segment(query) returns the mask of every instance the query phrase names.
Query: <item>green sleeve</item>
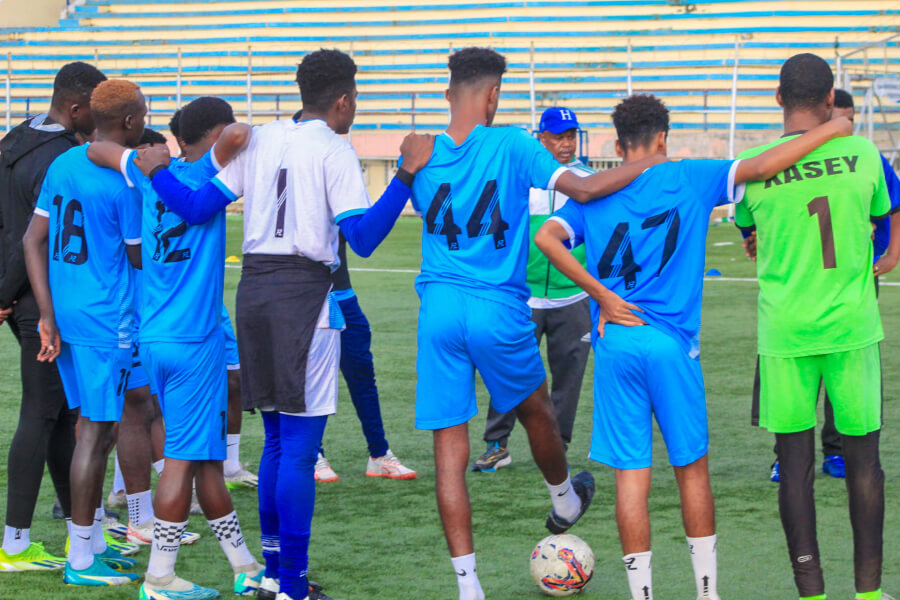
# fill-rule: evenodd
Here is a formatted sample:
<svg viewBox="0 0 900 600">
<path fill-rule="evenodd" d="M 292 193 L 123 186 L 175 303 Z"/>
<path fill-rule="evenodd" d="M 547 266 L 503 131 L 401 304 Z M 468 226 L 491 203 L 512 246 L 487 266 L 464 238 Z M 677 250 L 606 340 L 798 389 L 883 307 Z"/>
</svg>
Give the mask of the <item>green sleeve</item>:
<svg viewBox="0 0 900 600">
<path fill-rule="evenodd" d="M 870 212 L 870 217 L 881 217 L 887 215 L 890 211 L 891 207 L 891 203 L 886 181 L 884 174 L 883 169 L 878 169 L 875 177 L 876 181 L 874 192 L 871 203 Z"/>
<path fill-rule="evenodd" d="M 748 202 L 745 191 L 745 195 L 743 200 L 735 206 L 735 222 L 737 226 L 742 228 L 751 227 L 756 224 L 752 214 L 748 207 Z"/>
</svg>

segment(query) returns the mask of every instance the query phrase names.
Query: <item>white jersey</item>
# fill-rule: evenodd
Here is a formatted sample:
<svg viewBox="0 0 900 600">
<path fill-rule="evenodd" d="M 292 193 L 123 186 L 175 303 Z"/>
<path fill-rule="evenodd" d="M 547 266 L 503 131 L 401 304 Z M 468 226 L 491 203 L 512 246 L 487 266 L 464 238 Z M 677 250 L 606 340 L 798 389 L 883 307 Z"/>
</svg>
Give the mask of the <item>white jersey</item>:
<svg viewBox="0 0 900 600">
<path fill-rule="evenodd" d="M 337 134 L 322 120 L 296 121 L 291 119 L 273 122 L 254 129 L 249 147 L 219 173 L 213 181 L 224 193 L 234 199 L 244 195 L 244 240 L 242 248 L 244 254 L 299 255 L 335 268 L 339 265 L 338 252 L 338 229 L 335 219 L 365 212 L 371 204 L 358 158 L 352 146 Z"/>
</svg>

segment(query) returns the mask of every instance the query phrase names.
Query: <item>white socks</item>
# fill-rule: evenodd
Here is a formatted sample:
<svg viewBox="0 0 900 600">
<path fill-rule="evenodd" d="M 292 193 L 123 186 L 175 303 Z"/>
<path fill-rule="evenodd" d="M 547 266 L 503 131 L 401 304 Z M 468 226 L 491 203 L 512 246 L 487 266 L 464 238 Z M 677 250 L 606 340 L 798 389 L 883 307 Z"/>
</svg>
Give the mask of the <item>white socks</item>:
<svg viewBox="0 0 900 600">
<path fill-rule="evenodd" d="M 719 600 L 717 592 L 717 537 L 715 534 L 711 536 L 695 538 L 687 537 L 696 582 L 698 599 L 708 598 L 710 600 Z"/>
<path fill-rule="evenodd" d="M 71 523 L 69 526 L 69 534 L 70 538 L 69 549 L 67 559 L 72 569 L 81 571 L 88 568 L 93 564 L 94 558 L 94 553 L 92 549 L 93 525 L 85 526 L 81 526 Z"/>
<path fill-rule="evenodd" d="M 152 465 L 157 474 L 160 475 L 164 469 L 165 459 L 160 459 L 160 460 L 153 462 Z"/>
<path fill-rule="evenodd" d="M 233 569 L 257 563 L 255 558 L 251 555 L 243 537 L 236 511 L 233 511 L 227 515 L 208 522 L 220 545 Z"/>
<path fill-rule="evenodd" d="M 623 557 L 623 562 L 625 563 L 629 586 L 632 596 L 632 600 L 652 600 L 652 590 L 651 551 L 630 554 Z"/>
<path fill-rule="evenodd" d="M 485 600 L 485 596 L 477 576 L 476 567 L 475 554 L 473 553 L 459 557 L 451 557 L 451 561 L 458 580 L 459 592 L 459 600 Z"/>
<path fill-rule="evenodd" d="M 128 521 L 136 526 L 140 526 L 154 519 L 151 491 L 147 490 L 136 494 L 130 494 L 126 495 L 128 510 Z"/>
<path fill-rule="evenodd" d="M 234 474 L 241 470 L 241 466 L 239 460 L 240 438 L 240 434 L 227 434 L 226 438 L 227 444 L 226 453 L 226 459 L 223 465 L 223 470 L 226 477 Z"/>
<path fill-rule="evenodd" d="M 21 553 L 29 547 L 30 543 L 30 528 L 22 529 L 14 528 L 9 526 L 5 526 L 2 548 L 7 555 L 13 555 Z"/>
<path fill-rule="evenodd" d="M 581 508 L 581 501 L 574 489 L 571 482 L 571 478 L 567 476 L 566 480 L 562 483 L 558 485 L 552 485 L 545 481 L 550 494 L 553 507 L 557 515 L 570 522 L 577 517 Z"/>
<path fill-rule="evenodd" d="M 105 512 L 101 502 L 101 506 L 95 510 L 94 520 L 92 530 L 92 550 L 93 554 L 101 554 L 105 552 L 107 548 L 102 522 Z"/>
<path fill-rule="evenodd" d="M 154 524 L 153 541 L 147 570 L 148 574 L 156 578 L 162 578 L 175 573 L 174 569 L 182 537 L 187 525 L 187 521 L 176 523 L 166 521 L 156 518 Z"/>
<path fill-rule="evenodd" d="M 115 494 L 126 493 L 125 485 L 119 461 L 117 451 L 113 462 L 115 466 L 113 483 L 111 491 Z"/>
</svg>

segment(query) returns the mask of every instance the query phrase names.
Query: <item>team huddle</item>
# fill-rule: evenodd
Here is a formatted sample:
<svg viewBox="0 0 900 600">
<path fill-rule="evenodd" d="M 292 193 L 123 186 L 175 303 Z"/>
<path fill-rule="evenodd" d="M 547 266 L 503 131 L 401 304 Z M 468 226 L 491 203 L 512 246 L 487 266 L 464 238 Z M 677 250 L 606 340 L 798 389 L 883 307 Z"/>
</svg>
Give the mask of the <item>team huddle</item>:
<svg viewBox="0 0 900 600">
<path fill-rule="evenodd" d="M 700 314 L 707 233 L 713 209 L 729 203 L 759 262 L 759 424 L 774 432 L 780 474 L 779 505 L 800 600 L 826 598 L 816 538 L 812 480 L 817 391 L 824 380 L 843 447 L 853 533 L 857 600 L 889 598 L 881 590 L 884 477 L 878 451 L 881 422 L 880 324 L 874 275 L 889 272 L 900 258 L 900 226 L 892 227 L 881 258 L 872 251 L 872 222 L 893 220 L 889 176 L 874 145 L 851 134 L 850 119 L 832 116 L 835 94 L 829 65 L 810 53 L 793 56 L 782 67 L 777 97 L 786 117 L 784 137 L 732 160 L 667 160 L 668 109 L 650 94 L 627 97 L 612 112 L 622 167 L 594 173 L 573 158 L 578 121 L 571 109 L 549 108 L 541 119 L 540 140 L 515 127 L 492 127 L 507 61 L 490 48 L 464 48 L 449 58 L 450 124 L 440 136 L 408 134 L 400 148 L 399 170 L 376 203 L 369 198 L 357 154 L 342 135 L 350 131 L 356 109 L 356 64 L 342 51 L 322 50 L 305 55 L 296 72 L 303 108 L 294 117 L 251 129 L 235 121 L 224 100 L 203 97 L 187 105 L 174 122 L 183 157 L 174 160 L 143 126 L 147 108 L 138 85 L 90 72 L 67 107 L 68 120 L 35 118 L 27 127 L 55 127 L 92 140 L 60 153 L 36 183 L 28 228 L 4 234 L 5 244 L 19 244 L 28 294 L 5 300 L 9 267 L 0 284 L 0 317 L 29 327 L 17 336 L 35 372 L 55 363 L 59 371 L 53 422 L 79 418 L 78 436 L 66 434 L 72 462 L 64 471 L 45 456 L 69 523 L 69 545 L 64 563 L 26 541 L 32 513 L 7 516 L 0 570 L 25 570 L 27 564 L 63 569 L 69 586 L 109 586 L 137 582 L 133 546 L 108 539 L 103 529 L 102 487 L 109 453 L 115 443 L 129 500 L 128 539 L 152 547 L 139 598 L 177 600 L 216 598 L 221 594 L 176 576 L 178 548 L 198 537 L 185 530 L 194 496 L 234 571 L 234 594 L 279 600 L 331 600 L 307 575 L 316 479 L 326 479 L 322 443 L 327 418 L 337 410 L 338 371 L 343 369 L 369 441 L 369 475 L 404 479 L 416 476 L 391 453 L 380 427 L 376 393 L 348 378 L 345 330 L 364 320 L 346 275 L 345 246 L 368 257 L 388 235 L 409 200 L 423 219 L 417 343 L 415 427 L 433 431 L 437 503 L 461 600 L 481 600 L 466 479 L 470 456 L 468 423 L 476 413 L 475 369 L 491 394 L 487 452 L 472 468 L 490 471 L 510 460 L 504 442 L 517 418 L 552 499 L 545 526 L 553 534 L 565 533 L 583 517 L 594 499 L 594 478 L 588 470 L 570 476 L 566 455 L 589 344 L 594 352 L 594 408 L 590 458 L 616 470 L 616 518 L 632 599 L 653 599 L 649 508 L 653 415 L 661 430 L 678 485 L 698 600 L 718 600 L 715 513 L 709 473 L 706 398 L 700 362 Z M 229 374 L 240 366 L 240 408 L 261 412 L 266 437 L 257 479 L 263 564 L 250 553 L 228 490 L 232 482 L 257 483 L 229 451 L 240 413 L 229 400 Z M 237 357 L 224 300 L 225 207 L 243 197 L 243 267 L 236 300 Z M 130 416 L 153 412 L 157 397 L 165 433 L 159 484 L 150 502 L 153 420 Z M 549 390 L 538 339 L 547 334 L 554 391 Z M 545 294 L 536 301 L 534 272 L 544 273 Z"/>
</svg>

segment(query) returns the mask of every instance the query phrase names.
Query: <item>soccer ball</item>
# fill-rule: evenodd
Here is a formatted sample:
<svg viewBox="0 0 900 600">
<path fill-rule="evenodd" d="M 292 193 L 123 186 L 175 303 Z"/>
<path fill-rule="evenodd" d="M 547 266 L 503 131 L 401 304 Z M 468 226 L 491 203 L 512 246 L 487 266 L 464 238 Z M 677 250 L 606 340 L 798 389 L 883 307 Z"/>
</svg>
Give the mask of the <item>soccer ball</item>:
<svg viewBox="0 0 900 600">
<path fill-rule="evenodd" d="M 594 555 L 588 544 L 576 536 L 570 534 L 550 535 L 538 543 L 531 554 L 530 571 L 534 581 L 541 591 L 548 595 L 558 597 L 574 595 L 582 591 L 592 577 L 594 568 Z"/>
</svg>

